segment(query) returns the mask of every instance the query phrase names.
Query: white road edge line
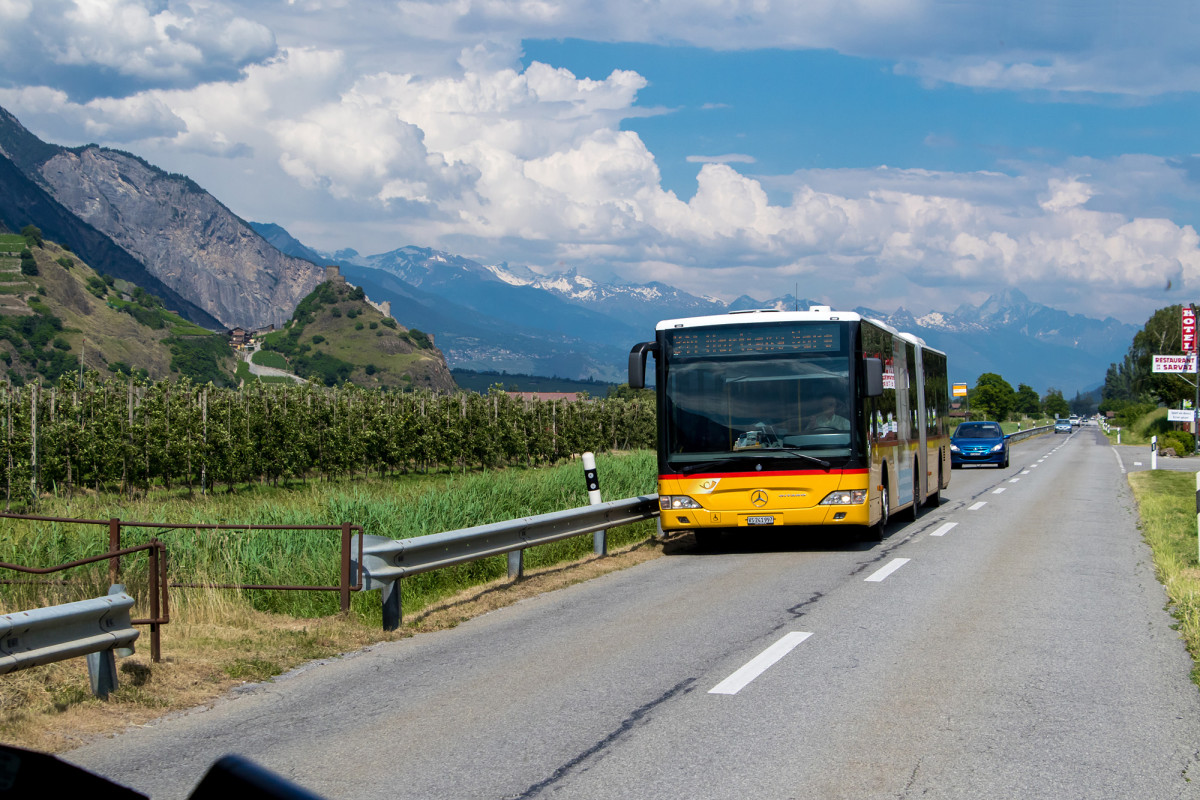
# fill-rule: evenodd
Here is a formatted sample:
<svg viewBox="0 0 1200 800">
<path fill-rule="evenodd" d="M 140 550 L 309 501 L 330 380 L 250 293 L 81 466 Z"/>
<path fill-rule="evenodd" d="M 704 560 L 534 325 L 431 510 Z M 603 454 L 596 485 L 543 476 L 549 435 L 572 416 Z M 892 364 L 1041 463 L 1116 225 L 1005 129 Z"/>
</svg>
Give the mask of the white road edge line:
<svg viewBox="0 0 1200 800">
<path fill-rule="evenodd" d="M 812 632 L 790 632 L 714 687 L 707 693 L 732 695 L 737 693 L 743 688 L 790 652 L 794 648 L 811 636 Z"/>
<path fill-rule="evenodd" d="M 953 522 L 947 522 L 930 534 L 930 536 L 943 536 L 956 526 L 959 523 Z"/>
<path fill-rule="evenodd" d="M 905 564 L 909 562 L 909 558 L 895 558 L 888 564 L 878 570 L 870 576 L 865 579 L 866 582 L 881 582 Z"/>
<path fill-rule="evenodd" d="M 988 503 L 985 501 L 981 501 L 974 504 L 967 509 L 973 511 L 978 510 L 984 507 Z"/>
</svg>

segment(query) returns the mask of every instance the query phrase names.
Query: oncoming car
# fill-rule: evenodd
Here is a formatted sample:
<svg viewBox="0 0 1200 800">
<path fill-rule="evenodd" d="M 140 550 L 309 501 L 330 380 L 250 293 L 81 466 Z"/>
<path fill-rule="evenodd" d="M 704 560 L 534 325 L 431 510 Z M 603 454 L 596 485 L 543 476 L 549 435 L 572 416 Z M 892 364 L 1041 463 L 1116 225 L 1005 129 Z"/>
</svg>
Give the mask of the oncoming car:
<svg viewBox="0 0 1200 800">
<path fill-rule="evenodd" d="M 952 435 L 950 447 L 952 468 L 970 464 L 995 464 L 1002 468 L 1009 467 L 1009 437 L 1004 434 L 998 422 L 990 421 L 961 423 Z"/>
<path fill-rule="evenodd" d="M 1070 419 L 1059 418 L 1055 420 L 1054 427 L 1054 431 L 1056 434 L 1061 433 L 1065 433 L 1070 434 L 1072 431 L 1072 424 Z"/>
</svg>

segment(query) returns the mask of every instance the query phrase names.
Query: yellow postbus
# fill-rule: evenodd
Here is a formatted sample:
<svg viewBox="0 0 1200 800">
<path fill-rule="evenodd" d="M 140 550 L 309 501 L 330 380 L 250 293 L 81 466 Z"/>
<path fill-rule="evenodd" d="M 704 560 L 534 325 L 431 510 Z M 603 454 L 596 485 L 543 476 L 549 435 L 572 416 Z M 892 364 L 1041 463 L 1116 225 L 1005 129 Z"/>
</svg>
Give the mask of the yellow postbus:
<svg viewBox="0 0 1200 800">
<path fill-rule="evenodd" d="M 855 526 L 870 540 L 882 539 L 890 516 L 901 514 L 915 519 L 922 505 L 936 505 L 950 477 L 947 358 L 917 337 L 855 313 L 816 306 L 802 312 L 764 310 L 660 321 L 654 341 L 634 345 L 629 356 L 629 384 L 636 389 L 646 385 L 647 356 L 654 355 L 658 418 L 658 485 L 663 530 L 692 530 L 702 545 L 723 530 L 762 526 Z"/>
</svg>

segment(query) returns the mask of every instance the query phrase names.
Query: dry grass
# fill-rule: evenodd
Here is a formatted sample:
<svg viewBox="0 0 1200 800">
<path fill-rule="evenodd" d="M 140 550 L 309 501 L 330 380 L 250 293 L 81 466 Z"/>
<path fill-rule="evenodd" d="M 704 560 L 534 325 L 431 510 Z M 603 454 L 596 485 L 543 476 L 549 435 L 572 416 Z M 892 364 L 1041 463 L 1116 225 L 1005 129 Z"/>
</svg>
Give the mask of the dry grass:
<svg viewBox="0 0 1200 800">
<path fill-rule="evenodd" d="M 1128 477 L 1138 505 L 1143 536 L 1152 549 L 1157 576 L 1166 589 L 1172 613 L 1178 621 L 1178 628 L 1194 661 L 1200 661 L 1200 567 L 1198 563 L 1197 520 L 1194 500 L 1196 487 L 1194 473 L 1157 470 L 1131 473 Z M 1200 667 L 1193 667 L 1192 681 L 1200 685 Z"/>
<path fill-rule="evenodd" d="M 462 622 L 515 602 L 654 559 L 662 554 L 662 544 L 652 539 L 603 556 L 531 572 L 519 582 L 501 580 L 467 590 L 407 618 L 402 629 L 391 634 L 367 625 L 356 615 L 301 620 L 252 610 L 233 593 L 208 592 L 194 600 L 178 590 L 172 591 L 172 623 L 163 627 L 161 663 L 150 661 L 148 633 L 143 632 L 136 655 L 118 661 L 120 688 L 104 702 L 91 697 L 85 660 L 81 658 L 13 673 L 0 679 L 0 737 L 7 743 L 48 752 L 61 752 L 178 711 L 212 703 L 236 685 L 262 681 L 314 660 L 334 657 L 376 643 L 454 627 Z"/>
</svg>

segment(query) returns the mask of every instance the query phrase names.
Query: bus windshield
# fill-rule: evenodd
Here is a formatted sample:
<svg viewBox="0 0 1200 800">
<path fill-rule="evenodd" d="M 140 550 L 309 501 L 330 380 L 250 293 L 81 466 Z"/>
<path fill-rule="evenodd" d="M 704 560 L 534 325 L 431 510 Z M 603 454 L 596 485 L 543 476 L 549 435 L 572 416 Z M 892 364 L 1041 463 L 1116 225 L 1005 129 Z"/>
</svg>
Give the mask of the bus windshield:
<svg viewBox="0 0 1200 800">
<path fill-rule="evenodd" d="M 785 469 L 812 468 L 795 462 L 797 458 L 828 465 L 831 459 L 842 461 L 851 454 L 852 429 L 848 359 L 844 354 L 803 354 L 769 355 L 746 353 L 716 357 L 678 358 L 669 362 L 665 388 L 667 465 L 683 473 L 715 465 L 711 462 L 745 459 L 774 460 L 764 468 Z"/>
</svg>

